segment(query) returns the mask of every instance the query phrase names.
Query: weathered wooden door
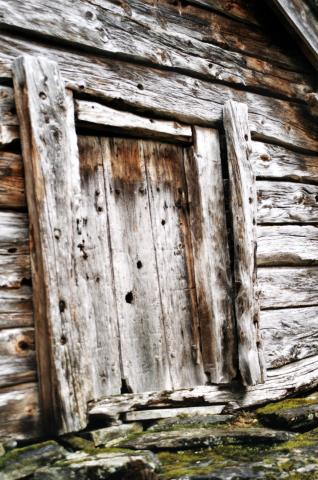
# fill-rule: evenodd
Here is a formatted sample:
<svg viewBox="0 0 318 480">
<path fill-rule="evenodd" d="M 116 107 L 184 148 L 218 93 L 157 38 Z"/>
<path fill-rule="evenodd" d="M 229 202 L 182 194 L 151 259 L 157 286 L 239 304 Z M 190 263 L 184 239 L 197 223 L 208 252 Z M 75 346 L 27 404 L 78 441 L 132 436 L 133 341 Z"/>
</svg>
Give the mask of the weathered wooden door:
<svg viewBox="0 0 318 480">
<path fill-rule="evenodd" d="M 61 432 L 83 428 L 87 421 L 87 403 L 107 395 L 191 387 L 208 383 L 228 383 L 240 373 L 245 384 L 254 384 L 262 380 L 259 340 L 257 336 L 257 306 L 253 299 L 254 263 L 248 260 L 250 250 L 254 255 L 253 218 L 248 207 L 253 201 L 253 191 L 233 189 L 231 199 L 234 216 L 234 251 L 243 263 L 235 261 L 235 281 L 239 286 L 236 305 L 236 322 L 233 313 L 233 293 L 223 188 L 219 134 L 216 129 L 184 126 L 161 120 L 152 120 L 92 103 L 76 103 L 76 117 L 87 125 L 93 117 L 108 127 L 97 135 L 76 135 L 73 98 L 70 91 L 66 91 L 56 65 L 43 59 L 24 57 L 17 60 L 14 67 L 15 95 L 21 131 L 31 234 L 31 258 L 37 331 L 37 349 L 43 408 L 49 424 L 57 423 Z M 235 184 L 245 173 L 240 166 L 246 153 L 241 144 L 249 140 L 249 131 L 233 128 L 233 117 L 227 114 L 230 174 Z"/>
</svg>

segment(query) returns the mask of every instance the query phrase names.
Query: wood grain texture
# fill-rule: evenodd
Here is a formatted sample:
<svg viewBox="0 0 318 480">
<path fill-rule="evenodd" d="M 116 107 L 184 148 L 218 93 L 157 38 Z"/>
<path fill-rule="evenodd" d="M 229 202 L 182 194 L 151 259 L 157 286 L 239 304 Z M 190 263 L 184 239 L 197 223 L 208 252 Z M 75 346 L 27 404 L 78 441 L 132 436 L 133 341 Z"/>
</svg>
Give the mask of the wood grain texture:
<svg viewBox="0 0 318 480">
<path fill-rule="evenodd" d="M 30 260 L 29 254 L 15 255 L 17 254 L 9 254 L 5 255 L 0 255 L 0 288 L 4 287 L 15 288 L 19 288 L 23 282 L 31 279 Z"/>
<path fill-rule="evenodd" d="M 275 308 L 280 308 L 304 306 L 317 305 L 318 277 L 318 268 L 314 266 L 312 267 L 263 267 L 258 269 L 258 274 L 260 293 L 260 303 L 262 309 Z"/>
<path fill-rule="evenodd" d="M 13 211 L 0 211 L 0 255 L 16 254 L 18 255 L 25 254 L 29 254 L 29 240 L 28 217 L 26 213 L 21 213 Z"/>
<path fill-rule="evenodd" d="M 207 79 L 227 82 L 236 85 L 252 87 L 293 98 L 303 98 L 308 93 L 314 90 L 314 84 L 309 75 L 298 73 L 272 64 L 272 58 L 290 66 L 292 62 L 275 43 L 275 39 L 271 39 L 276 48 L 269 42 L 268 37 L 262 30 L 235 22 L 229 18 L 188 5 L 187 8 L 165 1 L 155 5 L 151 2 L 130 1 L 124 9 L 122 5 L 107 1 L 93 1 L 88 5 L 82 0 L 75 4 L 70 1 L 57 0 L 53 7 L 50 1 L 29 0 L 28 4 L 18 4 L 13 0 L 1 0 L 0 5 L 2 12 L 1 24 L 12 29 L 23 29 L 26 34 L 35 33 L 43 37 L 43 22 L 46 26 L 45 37 L 69 45 L 92 50 L 104 55 L 120 57 L 185 72 L 190 75 L 199 75 Z M 244 54 L 245 50 L 258 55 L 263 59 Z M 256 10 L 251 6 L 250 11 Z"/>
<path fill-rule="evenodd" d="M 37 349 L 42 405 L 47 429 L 54 429 L 62 432 L 81 429 L 86 426 L 86 404 L 92 393 L 90 352 L 87 347 L 89 330 L 86 309 L 86 283 L 78 271 L 76 263 L 81 254 L 80 248 L 81 238 L 79 226 L 81 221 L 79 160 L 75 133 L 73 99 L 66 92 L 56 64 L 46 59 L 25 56 L 16 60 L 13 64 L 15 97 L 21 132 L 31 235 L 31 259 L 37 342 Z"/>
<path fill-rule="evenodd" d="M 32 288 L 26 285 L 16 289 L 0 288 L 0 328 L 27 327 L 34 325 L 33 315 L 32 294 Z"/>
<path fill-rule="evenodd" d="M 263 382 L 266 377 L 261 339 L 259 332 L 259 306 L 257 294 L 257 278 L 256 255 L 257 238 L 256 229 L 256 181 L 250 158 L 251 147 L 250 140 L 250 133 L 248 119 L 248 109 L 245 104 L 229 101 L 225 105 L 223 110 L 229 170 L 230 196 L 230 207 L 232 215 L 233 227 L 234 257 L 234 279 L 235 283 L 234 298 L 238 340 L 238 351 L 239 367 L 244 385 L 253 385 Z"/>
<path fill-rule="evenodd" d="M 197 303 L 191 238 L 189 230 L 189 223 L 187 189 L 184 168 L 183 149 L 177 146 L 150 142 L 143 142 L 142 147 L 145 161 L 152 232 L 158 273 L 160 296 L 160 301 L 162 308 L 164 336 L 166 343 L 172 386 L 176 389 L 191 385 L 206 384 L 207 378 L 204 373 L 204 367 L 201 354 Z"/>
<path fill-rule="evenodd" d="M 249 105 L 251 132 L 260 139 L 287 145 L 310 151 L 318 151 L 318 128 L 311 120 L 303 106 L 249 92 L 235 90 L 225 85 L 207 82 L 170 71 L 162 71 L 116 60 L 112 60 L 84 53 L 78 54 L 31 41 L 27 42 L 8 35 L 0 35 L 0 77 L 11 78 L 11 62 L 20 54 L 26 53 L 34 55 L 41 55 L 58 62 L 61 71 L 69 87 L 81 93 L 90 94 L 97 98 L 115 102 L 120 100 L 122 108 L 133 108 L 150 116 L 156 115 L 182 122 L 210 127 L 221 122 L 223 104 L 229 99 L 245 102 Z"/>
<path fill-rule="evenodd" d="M 225 405 L 214 405 L 214 406 L 174 408 L 170 409 L 169 408 L 163 409 L 155 409 L 143 410 L 128 412 L 124 415 L 125 421 L 131 422 L 135 421 L 139 421 L 156 420 L 164 418 L 170 418 L 177 417 L 181 415 L 187 416 L 194 415 L 216 415 L 221 414 L 223 409 L 224 409 Z"/>
<path fill-rule="evenodd" d="M 0 89 L 0 126 L 12 127 L 18 125 L 18 120 L 16 115 L 16 111 L 14 105 L 14 94 L 12 88 L 8 86 L 2 86 L 1 84 Z"/>
<path fill-rule="evenodd" d="M 12 386 L 0 389 L 0 439 L 4 441 L 9 440 L 24 440 L 41 437 L 43 435 L 42 424 L 40 414 L 38 388 L 37 384 L 33 382 L 19 385 L 12 387 Z"/>
<path fill-rule="evenodd" d="M 258 266 L 284 266 L 293 265 L 297 266 L 306 265 L 318 265 L 318 227 L 313 225 L 273 225 L 271 226 L 259 226 L 257 230 L 257 262 Z"/>
<path fill-rule="evenodd" d="M 318 309 L 315 305 L 314 307 L 298 308 L 281 309 L 264 311 L 261 312 L 261 331 L 264 341 L 266 361 L 269 368 L 276 368 L 296 361 L 308 357 L 313 356 L 318 354 Z"/>
<path fill-rule="evenodd" d="M 75 103 L 77 120 L 86 124 L 96 128 L 101 127 L 105 132 L 109 131 L 109 127 L 116 131 L 123 133 L 127 133 L 141 138 L 148 137 L 177 142 L 191 143 L 192 139 L 192 132 L 191 127 L 174 122 L 154 119 L 144 117 L 127 112 L 120 111 L 95 102 L 81 101 L 76 101 Z"/>
<path fill-rule="evenodd" d="M 22 158 L 20 155 L 9 152 L 0 152 L 0 208 L 18 208 L 25 207 L 26 204 L 24 186 L 24 174 Z"/>
<path fill-rule="evenodd" d="M 264 384 L 243 388 L 233 382 L 232 387 L 214 386 L 204 386 L 176 391 L 153 392 L 137 395 L 129 394 L 107 398 L 90 405 L 90 417 L 113 419 L 126 412 L 154 408 L 174 408 L 182 406 L 196 406 L 229 404 L 227 410 L 231 411 L 263 404 L 282 399 L 286 396 L 311 389 L 318 385 L 317 366 L 318 356 L 317 355 L 274 369 L 269 369 L 267 373 L 267 380 Z"/>
<path fill-rule="evenodd" d="M 306 3 L 305 1 L 297 0 L 272 0 L 271 3 L 281 15 L 285 19 L 286 23 L 301 42 L 304 51 L 316 69 L 318 70 L 318 28 L 316 15 Z"/>
<path fill-rule="evenodd" d="M 189 0 L 189 3 L 196 5 L 205 7 L 231 17 L 235 19 L 239 20 L 256 25 L 260 25 L 253 9 L 253 2 L 248 1 L 236 0 L 232 1 L 216 0 Z"/>
<path fill-rule="evenodd" d="M 34 328 L 13 328 L 11 329 L 0 329 L 0 389 L 5 386 L 29 382 L 36 380 L 36 368 L 35 349 Z"/>
<path fill-rule="evenodd" d="M 189 209 L 193 251 L 193 258 L 198 306 L 199 329 L 201 336 L 202 353 L 205 371 L 212 383 L 229 383 L 237 374 L 237 342 L 234 315 L 232 304 L 232 282 L 230 268 L 229 252 L 224 202 L 223 181 L 221 167 L 220 140 L 217 130 L 194 127 L 194 147 L 185 156 L 185 165 L 188 193 Z"/>
<path fill-rule="evenodd" d="M 318 184 L 318 158 L 317 154 L 307 155 L 301 154 L 280 146 L 267 144 L 260 142 L 253 142 L 252 147 L 252 160 L 256 175 L 258 179 L 289 180 L 308 183 Z"/>
<path fill-rule="evenodd" d="M 5 147 L 10 144 L 14 141 L 19 139 L 20 137 L 19 132 L 19 128 L 15 126 L 0 125 L 0 147 Z"/>
<path fill-rule="evenodd" d="M 305 223 L 309 224 L 318 222 L 318 185 L 314 185 L 288 182 L 262 181 L 257 181 L 257 188 L 258 205 L 257 212 L 257 220 L 259 224 L 271 224 L 284 223 L 289 224 L 298 223 Z"/>
</svg>

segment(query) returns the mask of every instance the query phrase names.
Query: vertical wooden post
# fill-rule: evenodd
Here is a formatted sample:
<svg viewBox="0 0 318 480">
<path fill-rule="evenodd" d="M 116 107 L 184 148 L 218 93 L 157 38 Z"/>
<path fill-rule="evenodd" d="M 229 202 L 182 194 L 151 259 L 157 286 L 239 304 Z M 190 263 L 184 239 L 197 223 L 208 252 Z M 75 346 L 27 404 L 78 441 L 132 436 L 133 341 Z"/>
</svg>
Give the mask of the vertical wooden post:
<svg viewBox="0 0 318 480">
<path fill-rule="evenodd" d="M 47 430 L 64 432 L 81 429 L 86 425 L 87 401 L 90 395 L 90 360 L 87 346 L 89 333 L 85 305 L 85 283 L 77 270 L 76 259 L 81 253 L 78 247 L 81 243 L 80 188 L 79 163 L 72 96 L 66 92 L 56 63 L 43 58 L 24 56 L 18 58 L 13 65 L 13 73 L 16 105 L 20 126 L 26 181 L 26 191 L 30 223 L 32 279 L 33 283 L 36 336 L 43 418 Z"/>
<path fill-rule="evenodd" d="M 234 252 L 235 302 L 235 307 L 238 337 L 239 368 L 244 385 L 253 385 L 264 382 L 266 373 L 259 329 L 259 308 L 257 286 L 256 245 L 256 225 L 257 205 L 256 182 L 250 159 L 251 147 L 251 140 L 248 119 L 248 110 L 247 105 L 229 100 L 225 105 L 223 110 L 227 147 L 230 183 L 230 199 L 233 218 Z"/>
</svg>

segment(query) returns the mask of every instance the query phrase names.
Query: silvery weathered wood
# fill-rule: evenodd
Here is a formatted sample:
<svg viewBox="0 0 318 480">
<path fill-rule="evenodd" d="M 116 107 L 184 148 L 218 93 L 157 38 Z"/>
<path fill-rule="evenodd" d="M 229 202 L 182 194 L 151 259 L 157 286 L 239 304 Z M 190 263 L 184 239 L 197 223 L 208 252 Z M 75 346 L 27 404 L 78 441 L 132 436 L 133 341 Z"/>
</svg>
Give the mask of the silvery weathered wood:
<svg viewBox="0 0 318 480">
<path fill-rule="evenodd" d="M 139 2 L 130 1 L 131 9 L 130 15 L 120 6 L 106 0 L 99 5 L 98 1 L 92 2 L 88 5 L 82 0 L 75 4 L 69 1 L 57 0 L 52 8 L 51 2 L 46 0 L 29 0 L 28 4 L 17 4 L 15 0 L 1 0 L 0 5 L 2 12 L 1 24 L 15 28 L 22 28 L 26 31 L 43 35 L 43 24 L 45 23 L 45 42 L 48 35 L 53 39 L 81 47 L 85 46 L 104 55 L 114 55 L 134 61 L 145 62 L 167 68 L 172 68 L 191 75 L 200 75 L 207 79 L 229 82 L 235 85 L 248 86 L 295 98 L 301 98 L 314 89 L 314 83 L 305 73 L 300 74 L 273 64 L 272 58 L 277 57 L 281 60 L 287 61 L 276 49 L 270 46 L 260 31 L 254 29 L 251 33 L 248 26 L 241 26 L 230 19 L 211 12 L 207 13 L 199 9 L 188 6 L 186 13 L 187 17 L 192 14 L 194 22 L 186 22 L 176 7 L 164 1 L 164 5 L 153 6 L 149 2 L 146 9 Z M 240 52 L 222 48 L 224 44 L 221 40 L 222 32 L 228 42 L 236 43 L 236 50 L 240 50 L 242 42 L 238 30 L 244 30 L 245 38 L 254 52 L 258 41 L 263 44 L 263 48 L 270 51 L 266 57 L 262 50 L 263 61 L 246 55 L 243 47 Z M 164 24 L 158 21 L 158 15 L 165 19 Z M 218 35 L 215 33 L 218 24 Z M 207 42 L 206 37 L 212 40 Z"/>
<path fill-rule="evenodd" d="M 283 147 L 275 145 L 267 144 L 260 142 L 253 142 L 252 160 L 256 175 L 258 179 L 289 180 L 312 183 L 318 184 L 318 158 L 317 153 L 312 155 L 305 155 Z"/>
<path fill-rule="evenodd" d="M 244 385 L 253 385 L 263 382 L 266 378 L 261 340 L 259 333 L 259 307 L 257 291 L 256 240 L 256 208 L 257 204 L 256 193 L 256 182 L 250 159 L 251 145 L 247 105 L 230 101 L 225 104 L 223 111 L 229 170 L 230 198 L 230 206 L 233 224 L 235 300 L 234 298 L 237 328 L 239 368 Z"/>
<path fill-rule="evenodd" d="M 89 326 L 91 339 L 93 376 L 92 380 L 94 387 L 94 398 L 99 398 L 104 395 L 120 393 L 121 387 L 121 373 L 118 323 L 114 290 L 112 256 L 110 250 L 110 244 L 104 174 L 103 155 L 99 139 L 95 137 L 79 136 L 78 141 L 80 161 L 82 208 L 83 221 L 81 226 L 82 234 L 82 241 L 79 245 L 82 253 L 79 264 L 82 274 L 87 280 L 87 302 L 89 306 Z"/>
<path fill-rule="evenodd" d="M 34 381 L 36 377 L 35 346 L 34 341 L 34 328 L 13 328 L 9 329 L 0 329 L 0 388 L 10 385 L 14 385 Z"/>
<path fill-rule="evenodd" d="M 22 159 L 20 155 L 9 152 L 0 152 L 0 208 L 19 208 L 25 206 L 24 175 Z"/>
<path fill-rule="evenodd" d="M 13 64 L 15 97 L 20 126 L 26 179 L 26 188 L 32 241 L 31 256 L 38 361 L 43 414 L 47 429 L 65 431 L 81 429 L 86 426 L 86 404 L 92 393 L 92 384 L 90 352 L 88 339 L 89 329 L 86 307 L 86 280 L 80 276 L 76 264 L 81 252 L 78 246 L 81 242 L 80 226 L 81 220 L 79 162 L 74 122 L 73 99 L 66 92 L 56 64 L 47 59 L 25 56 L 17 59 Z"/>
<path fill-rule="evenodd" d="M 236 0 L 229 2 L 224 2 L 224 0 L 188 0 L 188 3 L 201 6 L 206 7 L 224 14 L 233 18 L 239 20 L 255 25 L 259 25 L 259 21 L 253 11 L 245 1 Z"/>
<path fill-rule="evenodd" d="M 14 93 L 12 88 L 8 86 L 0 86 L 0 126 L 4 126 L 8 127 L 17 126 L 18 124 L 18 119 L 15 111 L 14 104 Z"/>
<path fill-rule="evenodd" d="M 286 23 L 290 28 L 298 37 L 301 41 L 303 49 L 317 70 L 318 68 L 318 24 L 316 16 L 309 6 L 303 0 L 272 0 L 271 2 L 276 8 L 280 12 L 281 16 L 285 19 Z"/>
<path fill-rule="evenodd" d="M 139 394 L 128 394 L 110 397 L 95 403 L 91 403 L 89 413 L 92 418 L 96 417 L 110 419 L 118 418 L 119 415 L 127 412 L 155 408 L 172 408 L 179 407 L 185 404 L 189 406 L 219 405 L 228 404 L 225 410 L 232 411 L 262 404 L 267 402 L 280 400 L 290 393 L 300 392 L 313 388 L 318 385 L 317 368 L 318 355 L 315 355 L 275 369 L 268 370 L 266 383 L 242 389 L 238 384 L 233 384 L 231 388 L 219 386 L 204 386 L 176 391 L 154 392 Z"/>
<path fill-rule="evenodd" d="M 4 441 L 9 440 L 23 440 L 35 438 L 39 438 L 43 433 L 41 422 L 38 393 L 38 384 L 33 382 L 19 385 L 14 387 L 10 386 L 0 390 L 0 439 Z"/>
<path fill-rule="evenodd" d="M 149 116 L 156 115 L 187 123 L 210 126 L 221 122 L 223 104 L 230 98 L 246 102 L 249 106 L 249 115 L 251 131 L 260 139 L 297 147 L 306 150 L 318 151 L 318 128 L 311 121 L 304 106 L 245 91 L 236 91 L 226 85 L 207 82 L 170 71 L 163 71 L 121 61 L 116 61 L 85 53 L 77 54 L 30 41 L 26 43 L 20 39 L 6 35 L 0 35 L 0 77 L 11 78 L 11 63 L 17 55 L 25 53 L 42 56 L 57 61 L 68 86 L 81 93 L 86 93 L 105 100 L 121 100 L 121 105 L 141 110 Z M 114 89 L 109 87 L 115 85 Z"/>
<path fill-rule="evenodd" d="M 306 101 L 309 107 L 309 110 L 310 112 L 314 117 L 318 117 L 318 94 L 314 92 L 310 92 L 306 97 Z"/>
<path fill-rule="evenodd" d="M 276 368 L 310 356 L 318 355 L 318 308 L 314 305 L 313 307 L 295 308 L 272 310 L 265 310 L 261 312 L 260 321 L 261 330 L 264 341 L 266 361 L 269 368 Z"/>
<path fill-rule="evenodd" d="M 261 266 L 268 265 L 266 266 L 311 265 L 318 264 L 318 227 L 313 225 L 271 225 L 269 226 L 258 226 L 257 233 L 257 264 Z"/>
<path fill-rule="evenodd" d="M 166 418 L 171 418 L 183 415 L 187 416 L 192 415 L 217 415 L 221 414 L 223 409 L 224 409 L 225 405 L 212 405 L 214 406 L 192 407 L 188 407 L 157 409 L 140 410 L 136 411 L 127 412 L 124 416 L 125 421 L 132 422 L 137 421 L 141 421 L 156 420 Z"/>
<path fill-rule="evenodd" d="M 19 132 L 19 128 L 15 126 L 0 125 L 0 147 L 2 147 L 6 146 L 10 144 L 15 140 L 18 140 L 20 137 Z"/>
<path fill-rule="evenodd" d="M 219 135 L 216 130 L 194 127 L 194 147 L 185 156 L 185 167 L 187 183 L 190 220 L 190 228 L 192 236 L 193 260 L 198 307 L 199 329 L 201 336 L 202 353 L 205 371 L 212 383 L 229 383 L 237 374 L 237 356 L 235 323 L 232 305 L 232 287 L 225 211 Z"/>
<path fill-rule="evenodd" d="M 30 280 L 31 276 L 30 265 L 30 258 L 29 254 L 21 254 L 23 255 L 12 254 L 0 255 L 0 288 L 7 287 L 12 288 L 16 288 L 20 287 L 22 282 L 26 280 Z"/>
<path fill-rule="evenodd" d="M 0 255 L 15 254 L 29 254 L 29 242 L 28 217 L 26 213 L 21 213 L 13 211 L 0 211 Z"/>
<path fill-rule="evenodd" d="M 139 140 L 115 138 L 101 138 L 103 155 L 106 193 L 111 244 L 114 282 L 117 308 L 122 366 L 122 376 L 128 389 L 137 392 L 168 388 L 172 387 L 166 343 L 163 327 L 163 311 L 160 298 L 160 291 L 150 213 L 143 147 L 143 142 Z"/>
<path fill-rule="evenodd" d="M 95 102 L 81 101 L 76 100 L 75 104 L 77 120 L 86 124 L 90 124 L 95 128 L 100 127 L 107 132 L 107 127 L 112 127 L 117 131 L 131 134 L 135 136 L 142 137 L 158 138 L 164 140 L 170 140 L 178 142 L 191 143 L 192 139 L 192 134 L 191 127 L 170 121 L 158 120 L 144 117 L 127 112 L 120 111 Z"/>
<path fill-rule="evenodd" d="M 204 371 L 200 347 L 200 339 L 197 303 L 191 240 L 189 229 L 188 202 L 186 181 L 184 173 L 183 149 L 177 146 L 152 142 L 143 142 L 142 149 L 145 161 L 152 234 L 156 259 L 163 319 L 163 329 L 166 345 L 172 385 L 174 389 L 204 384 L 208 381 Z M 140 258 L 143 264 L 146 263 Z"/>
<path fill-rule="evenodd" d="M 318 185 L 313 185 L 291 182 L 257 181 L 257 195 L 258 199 L 257 212 L 257 221 L 259 224 L 296 223 L 318 223 Z"/>
<path fill-rule="evenodd" d="M 26 327 L 33 326 L 34 322 L 33 319 L 32 290 L 30 286 L 24 285 L 17 289 L 0 288 L 0 328 Z"/>
</svg>

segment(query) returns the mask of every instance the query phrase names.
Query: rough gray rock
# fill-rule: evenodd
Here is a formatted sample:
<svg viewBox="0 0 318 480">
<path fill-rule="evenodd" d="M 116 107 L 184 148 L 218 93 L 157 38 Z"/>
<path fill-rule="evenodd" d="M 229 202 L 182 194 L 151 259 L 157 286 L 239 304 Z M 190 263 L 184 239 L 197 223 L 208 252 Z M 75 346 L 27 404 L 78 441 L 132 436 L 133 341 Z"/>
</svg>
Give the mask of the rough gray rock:
<svg viewBox="0 0 318 480">
<path fill-rule="evenodd" d="M 163 419 L 157 422 L 146 431 L 150 432 L 163 431 L 179 428 L 184 428 L 196 426 L 206 428 L 211 427 L 211 425 L 214 425 L 227 423 L 235 417 L 232 415 L 194 415 L 192 416 L 178 417 Z"/>
<path fill-rule="evenodd" d="M 264 413 L 259 415 L 263 423 L 270 426 L 274 427 L 278 426 L 289 430 L 298 431 L 308 430 L 318 425 L 318 403 L 316 404 L 306 405 L 293 408 L 288 408 L 279 410 L 276 412 L 268 413 Z"/>
</svg>

